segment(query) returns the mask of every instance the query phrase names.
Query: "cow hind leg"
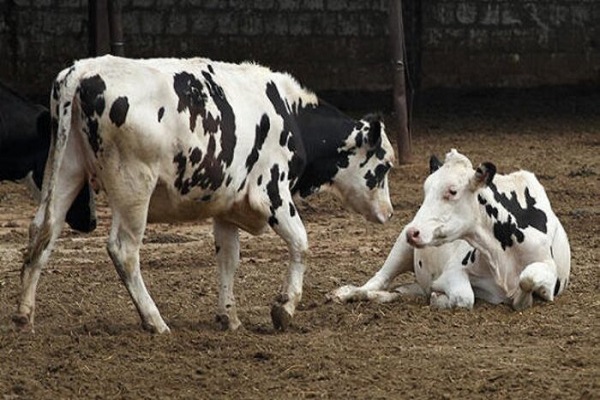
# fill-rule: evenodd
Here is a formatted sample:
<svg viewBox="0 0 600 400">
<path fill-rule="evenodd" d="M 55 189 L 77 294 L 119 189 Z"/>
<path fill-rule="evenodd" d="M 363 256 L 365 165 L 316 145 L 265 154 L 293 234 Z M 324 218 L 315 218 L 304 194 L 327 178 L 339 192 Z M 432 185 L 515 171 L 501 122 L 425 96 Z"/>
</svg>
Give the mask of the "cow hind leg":
<svg viewBox="0 0 600 400">
<path fill-rule="evenodd" d="M 546 301 L 553 301 L 554 297 L 554 292 L 557 280 L 557 272 L 556 267 L 553 263 L 535 262 L 527 266 L 521 273 L 519 279 L 519 287 L 513 301 L 513 307 L 517 310 L 522 310 L 531 306 L 533 302 L 533 293 Z"/>
<path fill-rule="evenodd" d="M 213 224 L 216 252 L 217 264 L 219 272 L 219 285 L 218 306 L 216 319 L 223 330 L 237 330 L 241 324 L 237 316 L 236 303 L 234 293 L 234 283 L 235 273 L 239 263 L 240 248 L 239 245 L 239 229 L 233 224 L 215 218 Z"/>
<path fill-rule="evenodd" d="M 54 244 L 62 229 L 68 209 L 83 184 L 83 176 L 79 174 L 69 175 L 69 171 L 61 170 L 55 186 L 41 203 L 29 228 L 29 243 L 21 270 L 21 294 L 18 303 L 17 311 L 13 316 L 13 321 L 20 330 L 27 331 L 33 331 L 36 290 L 43 266 L 47 263 L 53 248 Z"/>
</svg>

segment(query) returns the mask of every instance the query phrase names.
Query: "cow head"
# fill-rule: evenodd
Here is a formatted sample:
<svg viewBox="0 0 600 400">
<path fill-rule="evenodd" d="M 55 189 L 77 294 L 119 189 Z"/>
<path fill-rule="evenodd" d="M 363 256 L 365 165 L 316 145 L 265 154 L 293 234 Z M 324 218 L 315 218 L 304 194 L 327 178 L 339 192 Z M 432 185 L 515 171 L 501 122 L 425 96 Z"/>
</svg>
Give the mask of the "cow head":
<svg viewBox="0 0 600 400">
<path fill-rule="evenodd" d="M 372 222 L 385 223 L 392 216 L 393 210 L 389 195 L 388 178 L 388 173 L 394 163 L 394 151 L 385 133 L 384 125 L 380 118 L 375 116 L 367 116 L 359 121 L 351 135 L 346 140 L 345 147 L 338 151 L 348 153 L 347 164 L 340 167 L 332 182 L 333 191 L 347 207 L 363 215 L 368 220 Z"/>
<path fill-rule="evenodd" d="M 408 243 L 415 247 L 437 246 L 463 238 L 472 230 L 479 217 L 478 207 L 477 192 L 489 184 L 495 176 L 496 168 L 492 163 L 483 163 L 475 171 L 468 158 L 453 149 L 447 154 L 443 165 L 434 156 L 430 161 L 431 173 L 424 183 L 424 201 L 414 218 L 409 224 L 406 233 Z"/>
</svg>

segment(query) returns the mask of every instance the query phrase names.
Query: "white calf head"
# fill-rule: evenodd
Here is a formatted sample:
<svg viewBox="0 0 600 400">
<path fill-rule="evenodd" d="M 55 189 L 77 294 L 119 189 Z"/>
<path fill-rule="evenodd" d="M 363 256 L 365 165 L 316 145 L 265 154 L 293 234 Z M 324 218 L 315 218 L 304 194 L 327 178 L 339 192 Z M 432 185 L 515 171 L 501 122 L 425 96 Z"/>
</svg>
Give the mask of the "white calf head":
<svg viewBox="0 0 600 400">
<path fill-rule="evenodd" d="M 393 210 L 389 195 L 388 174 L 395 160 L 393 148 L 386 135 L 383 123 L 376 117 L 368 116 L 361 120 L 346 142 L 345 147 L 338 150 L 349 153 L 347 165 L 340 166 L 339 170 L 332 181 L 332 189 L 344 204 L 353 210 L 363 215 L 368 220 L 372 222 L 384 223 L 392 216 Z"/>
<path fill-rule="evenodd" d="M 463 155 L 453 149 L 447 154 L 443 165 L 433 157 L 430 161 L 431 173 L 424 183 L 424 201 L 414 218 L 407 228 L 407 242 L 415 247 L 436 246 L 463 238 L 472 230 L 478 220 L 478 207 L 477 192 L 491 182 L 496 172 L 496 167 L 490 163 L 483 163 L 475 171 L 470 161 Z"/>
</svg>

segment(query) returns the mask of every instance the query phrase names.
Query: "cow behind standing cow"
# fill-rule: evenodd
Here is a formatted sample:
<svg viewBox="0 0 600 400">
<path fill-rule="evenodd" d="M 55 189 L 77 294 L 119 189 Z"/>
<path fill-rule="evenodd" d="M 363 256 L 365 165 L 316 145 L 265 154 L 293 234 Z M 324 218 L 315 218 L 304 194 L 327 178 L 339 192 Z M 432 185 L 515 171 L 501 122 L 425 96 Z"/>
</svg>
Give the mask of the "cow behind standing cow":
<svg viewBox="0 0 600 400">
<path fill-rule="evenodd" d="M 364 300 L 391 301 L 406 293 L 430 295 L 431 306 L 439 308 L 472 308 L 476 297 L 495 304 L 506 302 L 518 310 L 532 306 L 534 294 L 545 301 L 551 301 L 567 288 L 570 271 L 570 247 L 566 232 L 552 209 L 544 188 L 531 172 L 519 171 L 506 175 L 497 174 L 494 164 L 484 162 L 475 171 L 467 158 L 453 149 L 447 155 L 443 164 L 433 157 L 430 163 L 431 173 L 424 184 L 425 198 L 413 220 L 403 229 L 381 269 L 361 287 L 350 285 L 340 287 L 329 296 L 337 301 Z M 393 280 L 398 274 L 414 270 L 418 285 L 405 285 L 389 293 Z"/>
<path fill-rule="evenodd" d="M 41 105 L 35 104 L 0 82 L 0 181 L 26 181 L 37 201 L 39 201 L 45 167 L 50 145 L 50 112 Z M 66 216 L 66 220 L 73 229 L 83 232 L 89 232 L 95 229 L 96 223 L 92 194 L 87 183 L 81 190 Z"/>
<path fill-rule="evenodd" d="M 393 149 L 378 118 L 369 116 L 357 121 L 346 116 L 302 87 L 291 77 L 251 63 L 238 65 L 202 59 L 158 59 L 136 60 L 106 56 L 80 61 L 59 74 L 54 84 L 51 99 L 53 150 L 50 154 L 42 202 L 30 229 L 33 233 L 22 271 L 22 291 L 14 321 L 22 329 L 33 329 L 36 288 L 42 267 L 47 261 L 67 210 L 82 185 L 91 179 L 106 192 L 113 216 L 107 250 L 138 311 L 144 328 L 157 333 L 170 331 L 141 280 L 139 251 L 147 222 L 172 222 L 213 218 L 219 281 L 217 317 L 223 328 L 233 330 L 239 327 L 233 288 L 235 271 L 239 263 L 239 228 L 257 235 L 269 226 L 287 243 L 290 257 L 288 271 L 271 312 L 274 328 L 286 329 L 301 298 L 307 244 L 307 235 L 292 196 L 303 198 L 321 190 L 331 191 L 349 207 L 374 222 L 385 223 L 392 214 L 387 178 L 394 159 Z"/>
</svg>

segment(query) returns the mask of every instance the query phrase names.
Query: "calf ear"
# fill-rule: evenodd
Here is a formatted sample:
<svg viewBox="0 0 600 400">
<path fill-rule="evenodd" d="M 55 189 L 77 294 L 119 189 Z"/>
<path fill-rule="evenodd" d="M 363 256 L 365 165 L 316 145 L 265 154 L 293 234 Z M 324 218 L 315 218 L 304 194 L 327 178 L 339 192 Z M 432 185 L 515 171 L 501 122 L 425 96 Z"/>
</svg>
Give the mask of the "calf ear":
<svg viewBox="0 0 600 400">
<path fill-rule="evenodd" d="M 471 188 L 474 190 L 481 187 L 489 185 L 492 181 L 496 173 L 496 166 L 489 162 L 484 162 L 478 166 L 473 177 L 471 179 Z"/>
<path fill-rule="evenodd" d="M 441 167 L 443 166 L 443 164 L 435 155 L 431 155 L 429 160 L 430 174 L 434 173 L 436 171 Z"/>
</svg>

